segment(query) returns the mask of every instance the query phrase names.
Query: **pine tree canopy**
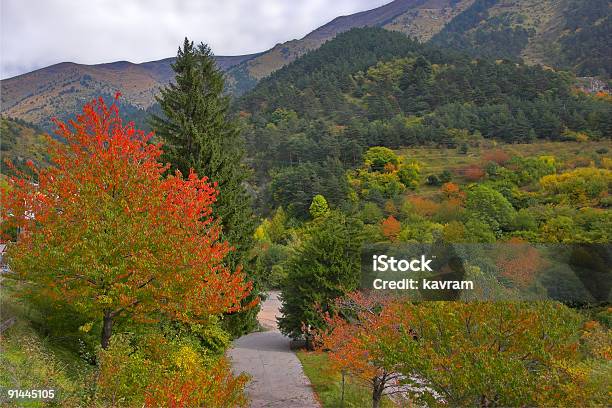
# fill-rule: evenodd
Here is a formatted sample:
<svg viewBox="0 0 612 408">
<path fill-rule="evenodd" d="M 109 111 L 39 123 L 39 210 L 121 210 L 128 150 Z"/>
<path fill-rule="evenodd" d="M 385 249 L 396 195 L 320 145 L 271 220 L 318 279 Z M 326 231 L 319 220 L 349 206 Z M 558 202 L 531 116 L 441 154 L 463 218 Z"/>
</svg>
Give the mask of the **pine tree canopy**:
<svg viewBox="0 0 612 408">
<path fill-rule="evenodd" d="M 164 152 L 163 161 L 170 163 L 172 171 L 178 170 L 185 175 L 192 169 L 200 176 L 205 176 L 217 184 L 219 194 L 213 209 L 222 222 L 222 237 L 235 247 L 234 255 L 227 261 L 231 269 L 241 265 L 249 275 L 248 256 L 252 243 L 254 228 L 251 199 L 246 190 L 244 184 L 249 175 L 248 169 L 242 163 L 244 152 L 244 143 L 237 124 L 231 117 L 229 97 L 224 94 L 225 84 L 223 74 L 216 65 L 213 54 L 208 46 L 202 43 L 197 46 L 186 38 L 182 48 L 178 49 L 177 57 L 172 67 L 176 74 L 175 81 L 162 90 L 157 98 L 163 114 L 152 117 L 151 124 L 156 133 L 164 142 Z"/>
</svg>

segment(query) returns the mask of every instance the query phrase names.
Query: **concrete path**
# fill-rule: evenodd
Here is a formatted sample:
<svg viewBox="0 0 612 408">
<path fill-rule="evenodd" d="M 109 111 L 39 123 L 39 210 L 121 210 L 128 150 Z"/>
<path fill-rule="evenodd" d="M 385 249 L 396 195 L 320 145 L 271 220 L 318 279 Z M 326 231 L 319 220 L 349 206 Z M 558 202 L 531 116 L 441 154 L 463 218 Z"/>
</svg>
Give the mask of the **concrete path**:
<svg viewBox="0 0 612 408">
<path fill-rule="evenodd" d="M 247 387 L 247 392 L 250 399 L 252 408 L 305 408 L 320 407 L 314 396 L 309 380 L 304 374 L 300 361 L 290 349 L 290 340 L 278 331 L 275 317 L 279 316 L 280 303 L 277 292 L 271 292 L 267 300 L 263 303 L 262 308 L 258 316 L 259 323 L 268 331 L 252 333 L 235 340 L 228 353 L 235 373 L 246 372 L 251 376 L 251 381 Z"/>
</svg>

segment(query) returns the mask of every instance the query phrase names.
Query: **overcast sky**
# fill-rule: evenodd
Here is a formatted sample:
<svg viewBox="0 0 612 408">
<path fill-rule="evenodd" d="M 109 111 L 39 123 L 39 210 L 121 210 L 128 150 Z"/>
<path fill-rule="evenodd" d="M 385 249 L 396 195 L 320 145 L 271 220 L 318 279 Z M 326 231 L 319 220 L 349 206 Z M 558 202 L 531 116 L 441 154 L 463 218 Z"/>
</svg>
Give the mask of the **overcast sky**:
<svg viewBox="0 0 612 408">
<path fill-rule="evenodd" d="M 90 64 L 126 60 L 139 63 L 174 56 L 185 35 L 197 42 L 202 41 L 208 43 L 216 55 L 238 55 L 264 51 L 277 43 L 301 37 L 336 17 L 374 8 L 392 0 L 1 0 L 0 74 L 3 79 L 56 63 L 67 61 Z"/>
</svg>

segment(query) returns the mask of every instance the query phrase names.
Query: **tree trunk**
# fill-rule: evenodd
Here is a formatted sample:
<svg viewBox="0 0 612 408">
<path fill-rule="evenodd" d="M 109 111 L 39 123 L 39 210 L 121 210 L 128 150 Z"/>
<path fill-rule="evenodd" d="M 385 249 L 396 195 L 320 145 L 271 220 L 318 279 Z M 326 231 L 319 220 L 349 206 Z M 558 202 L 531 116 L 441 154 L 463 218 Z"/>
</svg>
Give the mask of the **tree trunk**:
<svg viewBox="0 0 612 408">
<path fill-rule="evenodd" d="M 101 345 L 103 349 L 107 348 L 109 344 L 110 338 L 112 334 L 113 319 L 111 311 L 104 311 L 103 324 L 101 335 Z"/>
<path fill-rule="evenodd" d="M 384 383 L 383 383 L 381 378 L 377 377 L 376 376 L 373 380 L 372 395 L 372 408 L 379 408 L 381 403 L 382 395 L 384 388 Z"/>
<path fill-rule="evenodd" d="M 375 389 L 372 396 L 372 408 L 378 408 L 380 407 L 381 397 L 377 391 Z"/>
</svg>

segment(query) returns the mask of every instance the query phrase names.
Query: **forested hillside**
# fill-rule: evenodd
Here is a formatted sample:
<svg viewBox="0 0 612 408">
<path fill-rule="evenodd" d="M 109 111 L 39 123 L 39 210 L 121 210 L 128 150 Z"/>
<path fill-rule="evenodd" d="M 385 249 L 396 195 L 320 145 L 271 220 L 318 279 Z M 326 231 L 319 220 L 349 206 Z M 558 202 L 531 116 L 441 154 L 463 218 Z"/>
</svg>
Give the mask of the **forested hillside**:
<svg viewBox="0 0 612 408">
<path fill-rule="evenodd" d="M 609 138 L 612 134 L 612 104 L 605 96 L 595 97 L 574 90 L 572 75 L 502 60 L 477 59 L 410 40 L 402 34 L 375 28 L 348 31 L 265 79 L 238 103 L 240 113 L 245 119 L 249 152 L 261 186 L 270 186 L 262 192 L 264 208 L 270 204 L 290 206 L 303 215 L 314 193 L 323 193 L 334 204 L 339 204 L 344 189 L 343 169 L 360 163 L 363 152 L 369 146 L 396 147 L 419 144 L 462 148 L 481 139 L 491 139 L 512 143 L 533 141 L 537 139 L 565 140 Z"/>
<path fill-rule="evenodd" d="M 586 76 L 599 75 L 609 77 L 612 69 L 612 59 L 608 48 L 612 40 L 612 10 L 608 0 L 568 0 L 564 1 L 498 0 L 475 0 L 472 5 L 452 20 L 430 40 L 432 44 L 460 50 L 474 56 L 519 60 L 523 59 L 528 62 L 549 65 L 574 71 L 577 75 Z"/>
<path fill-rule="evenodd" d="M 47 145 L 44 133 L 36 127 L 23 121 L 5 118 L 0 118 L 0 174 L 8 174 L 15 170 L 8 167 L 7 162 L 12 163 L 16 170 L 23 171 L 26 167 L 26 161 L 31 160 L 38 165 L 44 164 L 48 160 L 47 155 Z"/>
</svg>

